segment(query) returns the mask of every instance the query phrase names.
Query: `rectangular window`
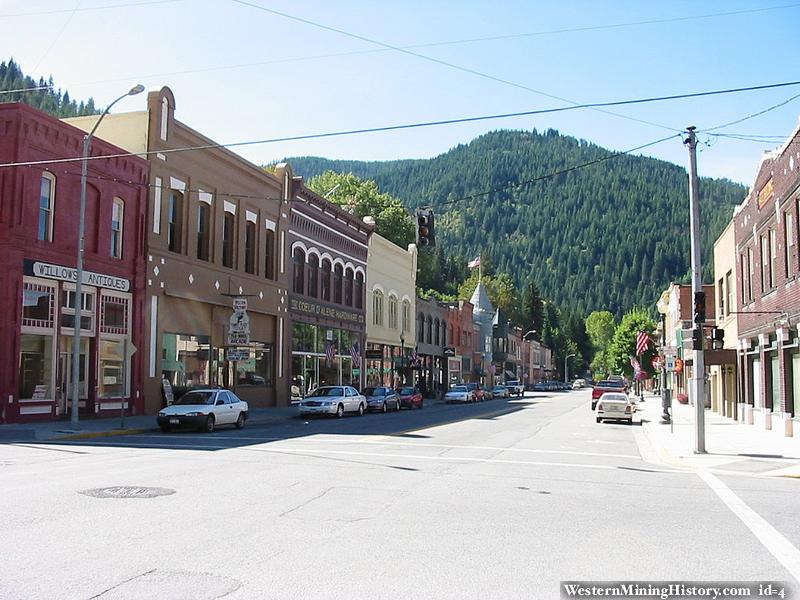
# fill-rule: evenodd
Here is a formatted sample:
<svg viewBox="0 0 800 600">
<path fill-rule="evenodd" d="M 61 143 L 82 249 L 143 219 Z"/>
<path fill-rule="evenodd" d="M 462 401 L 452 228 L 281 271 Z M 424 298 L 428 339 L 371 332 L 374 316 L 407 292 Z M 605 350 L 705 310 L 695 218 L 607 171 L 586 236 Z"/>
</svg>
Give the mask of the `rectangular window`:
<svg viewBox="0 0 800 600">
<path fill-rule="evenodd" d="M 197 230 L 197 257 L 199 260 L 208 261 L 209 259 L 210 219 L 210 206 L 204 202 L 200 202 L 198 207 Z"/>
<path fill-rule="evenodd" d="M 266 230 L 265 253 L 265 277 L 268 279 L 275 280 L 275 233 L 271 230 Z"/>
<path fill-rule="evenodd" d="M 99 398 L 117 398 L 127 396 L 127 383 L 125 379 L 122 351 L 123 342 L 119 340 L 104 340 L 99 341 L 98 356 L 98 374 L 97 381 Z"/>
<path fill-rule="evenodd" d="M 732 276 L 732 271 L 728 271 L 725 276 L 725 287 L 727 298 L 727 311 L 724 316 L 729 316 L 733 312 L 734 306 L 734 295 L 735 291 L 734 284 Z"/>
<path fill-rule="evenodd" d="M 255 264 L 256 238 L 256 227 L 255 223 L 249 221 L 246 223 L 245 236 L 245 270 L 247 273 L 254 274 L 256 268 Z"/>
<path fill-rule="evenodd" d="M 770 253 L 769 278 L 769 283 L 770 289 L 774 289 L 776 286 L 777 272 L 776 268 L 777 264 L 777 231 L 771 228 L 768 233 Z"/>
<path fill-rule="evenodd" d="M 718 308 L 717 313 L 720 319 L 725 315 L 725 292 L 723 283 L 723 279 L 719 279 L 717 283 L 717 292 Z"/>
<path fill-rule="evenodd" d="M 124 209 L 123 201 L 119 198 L 115 198 L 113 204 L 112 211 L 111 234 L 111 242 L 110 255 L 114 258 L 122 258 L 123 227 Z"/>
<path fill-rule="evenodd" d="M 769 269 L 771 263 L 769 255 L 769 242 L 767 234 L 760 237 L 760 249 L 761 271 L 761 288 L 762 294 L 768 292 L 771 288 Z"/>
<path fill-rule="evenodd" d="M 210 381 L 210 341 L 208 336 L 199 336 L 170 333 L 164 333 L 162 340 L 162 376 L 171 382 L 172 386 L 208 385 Z"/>
<path fill-rule="evenodd" d="M 794 252 L 795 242 L 794 237 L 793 214 L 788 211 L 783 214 L 784 220 L 784 256 L 786 277 L 789 278 L 793 277 L 795 273 L 794 262 Z"/>
<path fill-rule="evenodd" d="M 235 233 L 234 229 L 235 225 L 235 215 L 226 211 L 223 220 L 223 230 L 222 234 L 223 254 L 222 258 L 223 262 L 223 266 L 230 268 L 234 268 L 234 237 Z"/>
<path fill-rule="evenodd" d="M 747 268 L 748 272 L 747 281 L 747 299 L 748 303 L 753 301 L 753 287 L 754 269 L 753 248 L 749 247 L 747 250 Z"/>
<path fill-rule="evenodd" d="M 128 298 L 102 294 L 101 299 L 100 329 L 101 333 L 115 334 L 120 335 L 127 335 L 128 329 L 130 299 Z"/>
<path fill-rule="evenodd" d="M 19 399 L 49 400 L 54 398 L 52 387 L 53 345 L 53 336 L 22 334 L 20 338 L 19 388 Z"/>
<path fill-rule="evenodd" d="M 179 252 L 181 247 L 181 241 L 180 237 L 181 231 L 180 222 L 182 210 L 182 196 L 178 191 L 171 190 L 168 209 L 168 250 L 175 252 Z"/>
<path fill-rule="evenodd" d="M 263 387 L 272 387 L 274 384 L 274 358 L 273 345 L 257 342 L 252 342 L 250 350 L 250 359 L 237 362 L 237 382 L 240 386 Z"/>
<path fill-rule="evenodd" d="M 39 209 L 38 239 L 42 241 L 52 241 L 53 209 L 55 179 L 50 173 L 44 173 L 41 179 Z"/>
<path fill-rule="evenodd" d="M 72 289 L 63 288 L 61 294 L 62 303 L 61 312 L 61 328 L 75 329 L 75 291 L 73 285 Z M 94 302 L 95 294 L 92 290 L 88 292 L 82 291 L 82 299 L 80 313 L 80 329 L 83 331 L 94 332 Z"/>
<path fill-rule="evenodd" d="M 160 234 L 161 226 L 162 194 L 162 177 L 155 177 L 154 190 L 153 215 L 153 234 Z"/>
<path fill-rule="evenodd" d="M 23 285 L 23 292 L 22 327 L 30 327 L 52 329 L 54 325 L 54 304 L 55 288 L 51 286 L 27 281 Z"/>
</svg>

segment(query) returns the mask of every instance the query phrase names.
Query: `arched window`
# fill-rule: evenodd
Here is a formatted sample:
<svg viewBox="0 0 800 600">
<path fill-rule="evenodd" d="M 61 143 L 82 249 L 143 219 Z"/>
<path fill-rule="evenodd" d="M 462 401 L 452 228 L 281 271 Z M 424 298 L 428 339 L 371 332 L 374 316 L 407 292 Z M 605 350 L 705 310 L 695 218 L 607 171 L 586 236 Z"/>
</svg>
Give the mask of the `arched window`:
<svg viewBox="0 0 800 600">
<path fill-rule="evenodd" d="M 420 313 L 417 320 L 417 341 L 423 344 L 424 340 L 424 329 L 425 319 L 424 315 Z"/>
<path fill-rule="evenodd" d="M 407 299 L 403 301 L 402 320 L 402 332 L 404 333 L 410 331 L 410 303 Z"/>
<path fill-rule="evenodd" d="M 345 300 L 345 304 L 348 306 L 353 306 L 353 295 L 354 281 L 353 277 L 354 273 L 352 269 L 348 267 L 345 272 L 344 290 Z"/>
<path fill-rule="evenodd" d="M 336 264 L 334 268 L 333 287 L 333 298 L 335 303 L 340 304 L 342 303 L 342 294 L 343 266 L 340 264 Z"/>
<path fill-rule="evenodd" d="M 305 261 L 306 257 L 304 251 L 299 248 L 295 248 L 293 255 L 293 292 L 299 294 L 304 294 Z"/>
<path fill-rule="evenodd" d="M 222 257 L 223 266 L 231 268 L 235 268 L 234 262 L 235 252 L 235 214 L 226 211 L 224 214 L 223 224 L 222 239 L 223 250 Z"/>
<path fill-rule="evenodd" d="M 122 258 L 123 242 L 124 201 L 116 196 L 113 201 L 112 209 L 111 230 L 111 237 L 110 256 L 114 258 Z"/>
<path fill-rule="evenodd" d="M 308 280 L 307 295 L 314 298 L 317 298 L 318 292 L 318 282 L 319 260 L 318 256 L 314 254 L 309 254 L 308 259 Z"/>
<path fill-rule="evenodd" d="M 265 277 L 268 279 L 275 280 L 275 232 L 269 229 L 266 230 L 265 251 Z"/>
<path fill-rule="evenodd" d="M 256 270 L 256 224 L 251 221 L 246 222 L 245 235 L 245 271 L 251 274 L 255 274 Z"/>
<path fill-rule="evenodd" d="M 321 299 L 327 302 L 331 302 L 331 261 L 323 258 L 321 272 Z"/>
<path fill-rule="evenodd" d="M 211 206 L 205 202 L 200 202 L 198 206 L 197 231 L 197 259 L 207 261 L 209 260 L 210 226 Z"/>
<path fill-rule="evenodd" d="M 181 248 L 181 220 L 183 201 L 183 194 L 176 190 L 170 190 L 168 210 L 168 228 L 167 232 L 168 238 L 168 250 L 175 252 L 180 252 Z"/>
<path fill-rule="evenodd" d="M 358 309 L 363 309 L 364 293 L 364 276 L 362 272 L 357 272 L 355 276 L 355 307 Z"/>
<path fill-rule="evenodd" d="M 41 177 L 39 211 L 38 234 L 38 240 L 52 242 L 53 236 L 53 223 L 56 177 L 52 174 L 45 171 Z"/>
<path fill-rule="evenodd" d="M 390 294 L 388 302 L 388 327 L 394 330 L 398 329 L 398 304 L 397 297 Z"/>
<path fill-rule="evenodd" d="M 447 328 L 448 332 L 448 345 L 453 346 L 455 345 L 454 333 L 453 326 L 452 324 L 449 324 Z"/>
<path fill-rule="evenodd" d="M 373 321 L 374 325 L 382 327 L 384 322 L 383 315 L 383 302 L 384 298 L 383 293 L 379 290 L 375 290 L 373 293 Z"/>
<path fill-rule="evenodd" d="M 431 344 L 432 342 L 432 320 L 431 316 L 428 316 L 426 320 L 426 343 Z"/>
<path fill-rule="evenodd" d="M 437 317 L 434 321 L 434 339 L 433 343 L 438 346 L 442 345 L 441 344 L 440 341 L 440 322 L 438 318 Z"/>
</svg>

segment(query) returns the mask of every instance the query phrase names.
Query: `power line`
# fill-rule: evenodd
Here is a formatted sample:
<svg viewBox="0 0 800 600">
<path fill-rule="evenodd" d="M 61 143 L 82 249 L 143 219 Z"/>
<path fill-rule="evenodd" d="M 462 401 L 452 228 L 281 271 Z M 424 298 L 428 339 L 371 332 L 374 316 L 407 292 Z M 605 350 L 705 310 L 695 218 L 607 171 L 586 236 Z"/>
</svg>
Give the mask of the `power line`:
<svg viewBox="0 0 800 600">
<path fill-rule="evenodd" d="M 39 86 L 24 88 L 9 90 L 0 90 L 0 94 L 4 94 L 21 93 L 30 91 L 34 91 L 47 89 L 51 89 L 55 86 L 49 85 Z"/>
<path fill-rule="evenodd" d="M 747 120 L 751 119 L 769 112 L 783 106 L 800 97 L 800 94 L 797 94 L 779 103 L 757 112 L 736 120 L 704 130 L 699 130 L 699 132 L 709 134 L 709 132 L 717 130 L 741 123 Z"/>
<path fill-rule="evenodd" d="M 463 201 L 472 200 L 499 192 L 522 187 L 590 166 L 655 145 L 680 136 L 679 134 L 675 134 L 641 145 L 631 149 L 610 154 L 606 156 L 576 165 L 523 181 L 496 188 L 472 194 L 459 198 L 445 201 L 440 203 L 439 206 L 457 203 Z"/>
<path fill-rule="evenodd" d="M 39 16 L 63 13 L 68 12 L 84 12 L 111 9 L 125 7 L 131 7 L 182 2 L 186 0 L 151 0 L 143 2 L 125 3 L 99 6 L 70 9 L 57 9 L 41 11 L 35 11 L 23 13 L 13 13 L 0 15 L 0 18 L 5 18 L 31 16 Z"/>
<path fill-rule="evenodd" d="M 215 149 L 333 137 L 419 128 L 525 116 L 563 112 L 587 108 L 629 105 L 746 92 L 800 85 L 800 81 L 780 83 L 662 96 L 588 104 L 518 112 L 405 124 L 320 133 L 220 144 L 210 144 L 169 149 L 137 152 L 131 152 L 89 157 L 85 160 L 98 160 L 131 156 L 146 156 L 159 153 L 166 154 L 189 151 Z M 71 158 L 54 159 L 13 163 L 0 163 L 0 168 L 72 162 L 83 160 L 80 156 Z"/>
<path fill-rule="evenodd" d="M 435 58 L 397 46 L 389 44 L 363 36 L 269 8 L 244 0 L 230 0 L 236 3 L 319 28 L 399 52 L 430 62 L 506 85 L 558 100 L 572 105 L 579 106 L 577 102 L 501 78 L 473 69 Z M 596 107 L 590 107 L 594 110 L 614 116 L 672 131 L 681 131 L 678 129 L 649 121 L 600 109 Z"/>
</svg>

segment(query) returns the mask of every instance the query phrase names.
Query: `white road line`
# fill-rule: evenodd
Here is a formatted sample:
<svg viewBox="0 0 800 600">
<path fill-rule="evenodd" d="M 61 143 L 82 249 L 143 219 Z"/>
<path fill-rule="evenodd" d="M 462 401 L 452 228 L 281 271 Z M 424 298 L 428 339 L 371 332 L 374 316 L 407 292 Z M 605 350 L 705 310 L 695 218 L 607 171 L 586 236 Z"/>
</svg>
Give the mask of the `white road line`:
<svg viewBox="0 0 800 600">
<path fill-rule="evenodd" d="M 769 523 L 740 499 L 736 494 L 714 475 L 705 469 L 699 469 L 697 473 L 738 518 L 744 523 L 762 544 L 790 573 L 800 584 L 800 551 L 791 542 Z"/>
<path fill-rule="evenodd" d="M 303 438 L 302 443 L 337 444 L 358 444 L 381 445 L 408 447 L 433 448 L 475 450 L 502 451 L 547 454 L 560 454 L 582 456 L 589 456 L 641 460 L 640 455 L 633 455 L 560 450 L 534 449 L 506 447 L 495 447 L 471 445 L 457 445 L 407 442 L 361 439 L 357 440 L 337 439 L 325 439 Z M 214 436 L 203 439 L 252 441 L 269 442 L 285 441 L 290 442 L 297 441 L 299 438 L 227 436 Z M 149 438 L 164 439 L 163 436 L 152 436 L 142 435 L 138 438 Z"/>
</svg>

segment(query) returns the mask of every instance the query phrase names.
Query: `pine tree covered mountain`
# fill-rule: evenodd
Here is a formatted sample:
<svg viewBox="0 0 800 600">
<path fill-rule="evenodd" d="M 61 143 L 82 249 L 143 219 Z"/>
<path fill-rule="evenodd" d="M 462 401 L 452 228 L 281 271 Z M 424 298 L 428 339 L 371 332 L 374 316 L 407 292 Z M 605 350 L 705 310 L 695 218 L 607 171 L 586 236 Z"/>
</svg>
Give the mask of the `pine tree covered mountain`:
<svg viewBox="0 0 800 600">
<path fill-rule="evenodd" d="M 672 281 L 685 280 L 690 268 L 688 189 L 686 170 L 674 164 L 650 158 L 624 155 L 532 184 L 513 188 L 506 186 L 611 155 L 612 151 L 550 130 L 544 132 L 503 130 L 492 132 L 431 159 L 372 162 L 332 160 L 315 157 L 287 158 L 296 172 L 308 178 L 327 170 L 350 172 L 376 181 L 381 189 L 402 200 L 409 209 L 429 205 L 435 210 L 437 243 L 445 245 L 447 253 L 470 257 L 488 253 L 497 271 L 511 274 L 520 288 L 531 278 L 544 295 L 562 307 L 585 315 L 594 310 L 608 310 L 619 315 L 634 305 L 653 306 L 662 290 Z M 729 181 L 704 178 L 700 180 L 702 241 L 706 280 L 710 282 L 712 246 L 746 192 L 746 187 Z M 460 199 L 478 192 L 507 187 L 502 191 L 464 201 Z"/>
<path fill-rule="evenodd" d="M 18 64 L 11 58 L 8 63 L 0 62 L 0 91 L 23 90 L 28 91 L 0 94 L 0 103 L 15 102 L 21 102 L 60 118 L 65 118 L 95 114 L 101 112 L 95 108 L 93 99 L 89 98 L 86 102 L 72 100 L 68 92 L 61 93 L 61 89 L 55 91 L 52 76 L 47 80 L 40 77 L 38 81 L 24 74 Z M 33 88 L 43 88 L 48 85 L 50 89 L 30 89 Z"/>
</svg>

